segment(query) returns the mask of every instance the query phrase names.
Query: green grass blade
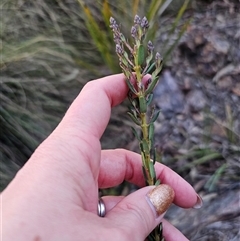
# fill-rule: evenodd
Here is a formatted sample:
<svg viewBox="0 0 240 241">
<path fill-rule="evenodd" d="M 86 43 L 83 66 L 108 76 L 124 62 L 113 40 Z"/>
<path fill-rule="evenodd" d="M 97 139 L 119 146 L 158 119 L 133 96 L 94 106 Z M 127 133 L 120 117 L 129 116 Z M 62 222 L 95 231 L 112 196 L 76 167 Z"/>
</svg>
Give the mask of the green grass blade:
<svg viewBox="0 0 240 241">
<path fill-rule="evenodd" d="M 184 166 L 183 167 L 181 170 L 184 170 L 192 167 L 198 165 L 203 164 L 207 162 L 218 158 L 222 158 L 222 154 L 218 152 L 212 152 L 196 160 L 192 161 L 192 162 L 187 164 Z"/>
<path fill-rule="evenodd" d="M 179 33 L 177 38 L 173 44 L 168 48 L 167 47 L 167 51 L 164 53 L 163 60 L 163 64 L 164 64 L 171 53 L 174 49 L 175 47 L 178 43 L 181 38 L 186 31 L 192 19 L 189 19 L 183 26 Z"/>
<path fill-rule="evenodd" d="M 160 7 L 163 3 L 163 1 L 161 0 L 153 0 L 153 2 L 152 0 L 148 10 L 146 14 L 146 16 L 150 23 L 153 20 L 157 13 Z"/>
<path fill-rule="evenodd" d="M 221 177 L 225 170 L 226 170 L 227 166 L 227 164 L 225 163 L 219 167 L 214 173 L 212 176 L 205 185 L 205 186 L 210 192 L 214 190 L 216 185 L 216 184 Z"/>
<path fill-rule="evenodd" d="M 182 6 L 179 10 L 176 18 L 175 19 L 173 25 L 172 23 L 172 27 L 169 34 L 170 35 L 172 35 L 174 32 L 180 21 L 180 20 L 182 17 L 187 8 L 190 1 L 191 0 L 185 0 Z"/>
</svg>

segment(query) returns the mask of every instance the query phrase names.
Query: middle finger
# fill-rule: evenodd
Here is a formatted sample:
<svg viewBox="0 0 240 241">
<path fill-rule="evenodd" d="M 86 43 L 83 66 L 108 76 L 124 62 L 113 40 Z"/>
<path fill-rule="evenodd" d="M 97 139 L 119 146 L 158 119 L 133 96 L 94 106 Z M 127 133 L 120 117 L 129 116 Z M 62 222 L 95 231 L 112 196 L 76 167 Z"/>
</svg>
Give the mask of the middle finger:
<svg viewBox="0 0 240 241">
<path fill-rule="evenodd" d="M 100 170 L 99 174 L 98 181 L 99 188 L 106 188 L 113 187 L 120 184 L 125 180 L 134 184 L 141 187 L 145 186 L 145 181 L 142 172 L 142 165 L 141 156 L 136 153 L 122 149 L 116 149 L 114 150 L 105 150 L 101 152 L 101 157 Z M 192 186 L 188 183 L 176 173 L 169 168 L 160 163 L 156 163 L 155 166 L 157 179 L 158 177 L 161 181 L 161 182 L 169 185 L 173 188 L 175 192 L 175 196 L 174 203 L 182 207 L 187 208 L 192 207 L 196 204 L 197 200 L 197 195 Z"/>
</svg>

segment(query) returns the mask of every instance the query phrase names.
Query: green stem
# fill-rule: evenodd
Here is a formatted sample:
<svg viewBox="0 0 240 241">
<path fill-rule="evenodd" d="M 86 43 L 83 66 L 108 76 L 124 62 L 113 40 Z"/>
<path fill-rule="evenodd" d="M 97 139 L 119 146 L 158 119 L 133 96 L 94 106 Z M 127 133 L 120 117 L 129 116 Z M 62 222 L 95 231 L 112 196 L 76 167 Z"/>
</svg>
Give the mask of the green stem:
<svg viewBox="0 0 240 241">
<path fill-rule="evenodd" d="M 148 139 L 148 126 L 147 122 L 146 113 L 142 113 L 140 114 L 141 116 L 141 120 L 142 124 L 141 122 L 141 127 L 143 135 L 143 139 L 148 140 L 146 141 L 150 141 Z"/>
<path fill-rule="evenodd" d="M 141 120 L 141 126 L 143 141 L 145 141 L 146 144 L 147 142 L 148 148 L 145 150 L 143 159 L 144 157 L 143 163 L 145 164 L 144 167 L 147 176 L 147 180 L 148 185 L 154 185 L 154 179 L 151 175 L 150 170 L 150 164 L 151 160 L 150 151 L 151 150 L 149 136 L 149 129 L 148 131 L 149 125 L 147 123 L 147 115 L 146 113 L 142 113 L 140 114 Z"/>
<path fill-rule="evenodd" d="M 144 167 L 147 178 L 146 182 L 147 180 L 148 185 L 154 185 L 154 179 L 155 178 L 151 177 L 150 168 L 151 160 L 150 151 L 151 149 L 149 137 L 149 125 L 147 122 L 147 116 L 146 112 L 142 112 L 144 113 L 140 113 L 141 125 L 142 136 L 143 142 L 147 143 L 148 148 L 145 149 L 142 157 L 145 160 L 142 160 L 143 166 Z M 142 81 L 141 66 L 138 65 L 138 54 L 136 54 L 134 60 L 135 64 L 135 68 L 134 69 L 136 73 L 137 84 L 141 83 Z M 145 98 L 144 94 L 140 88 L 138 90 L 138 95 L 139 101 L 140 103 L 140 98 L 144 97 Z"/>
</svg>

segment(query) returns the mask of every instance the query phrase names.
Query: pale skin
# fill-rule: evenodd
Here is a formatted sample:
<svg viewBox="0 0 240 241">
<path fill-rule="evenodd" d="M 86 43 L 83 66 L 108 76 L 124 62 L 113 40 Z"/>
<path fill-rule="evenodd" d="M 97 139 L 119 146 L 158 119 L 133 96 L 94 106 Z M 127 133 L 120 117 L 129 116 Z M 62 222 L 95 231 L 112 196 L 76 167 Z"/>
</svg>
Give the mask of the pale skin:
<svg viewBox="0 0 240 241">
<path fill-rule="evenodd" d="M 161 216 L 159 218 L 146 200 L 146 195 L 153 187 L 144 187 L 126 197 L 103 197 L 108 212 L 105 217 L 101 218 L 97 216 L 98 189 L 116 186 L 126 180 L 142 187 L 144 183 L 141 166 L 141 155 L 123 149 L 107 150 L 101 150 L 100 139 L 109 121 L 111 108 L 121 103 L 126 97 L 128 90 L 122 74 L 110 76 L 90 82 L 86 85 L 70 107 L 65 116 L 56 129 L 52 133 L 36 150 L 29 160 L 5 190 L 1 193 L 2 227 L 2 241 L 9 241 L 15 240 L 22 241 L 77 241 L 82 240 L 87 241 L 94 240 L 103 241 L 107 240 L 124 241 L 130 240 L 134 241 L 144 240 L 159 222 L 163 222 L 165 240 L 170 241 L 184 241 L 188 239 Z M 197 194 L 188 183 L 166 166 L 158 163 L 156 167 L 156 173 L 163 183 L 170 185 L 175 191 L 174 204 L 184 208 L 192 208 L 197 202 Z"/>
</svg>

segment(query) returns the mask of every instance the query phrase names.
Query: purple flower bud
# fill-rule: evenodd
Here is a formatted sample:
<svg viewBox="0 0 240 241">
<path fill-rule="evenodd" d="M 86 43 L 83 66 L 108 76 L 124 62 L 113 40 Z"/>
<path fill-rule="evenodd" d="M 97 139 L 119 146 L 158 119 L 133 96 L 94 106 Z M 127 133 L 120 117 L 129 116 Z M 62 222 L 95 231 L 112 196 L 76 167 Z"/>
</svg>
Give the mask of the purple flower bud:
<svg viewBox="0 0 240 241">
<path fill-rule="evenodd" d="M 115 43 L 120 45 L 121 41 L 119 37 L 120 36 L 114 35 L 113 39 Z"/>
<path fill-rule="evenodd" d="M 137 15 L 135 15 L 134 20 L 135 25 L 136 24 L 140 24 L 141 22 L 141 18 Z"/>
<path fill-rule="evenodd" d="M 159 52 L 157 52 L 155 58 L 156 61 L 160 61 L 158 60 L 162 61 L 162 57 Z"/>
<path fill-rule="evenodd" d="M 115 19 L 111 17 L 110 20 L 110 27 L 113 31 L 117 31 L 119 28 L 117 23 Z"/>
<path fill-rule="evenodd" d="M 150 77 L 147 81 L 146 85 L 148 86 L 152 81 L 152 79 Z"/>
<path fill-rule="evenodd" d="M 161 55 L 157 52 L 155 57 L 156 65 L 157 68 L 160 67 L 161 64 L 163 59 Z"/>
<path fill-rule="evenodd" d="M 123 55 L 124 51 L 120 45 L 118 44 L 116 44 L 116 53 L 120 55 Z"/>
<path fill-rule="evenodd" d="M 131 30 L 131 34 L 133 38 L 135 38 L 137 34 L 137 30 L 136 27 L 132 26 Z"/>
<path fill-rule="evenodd" d="M 148 21 L 146 17 L 142 17 L 144 18 L 141 20 L 141 27 L 144 28 L 148 28 L 149 26 L 149 25 Z"/>
<path fill-rule="evenodd" d="M 154 49 L 153 43 L 150 41 L 148 41 L 148 45 L 147 45 L 149 53 L 150 51 L 151 53 Z"/>
<path fill-rule="evenodd" d="M 116 20 L 112 17 L 110 17 L 110 25 L 112 25 L 116 24 Z"/>
</svg>

